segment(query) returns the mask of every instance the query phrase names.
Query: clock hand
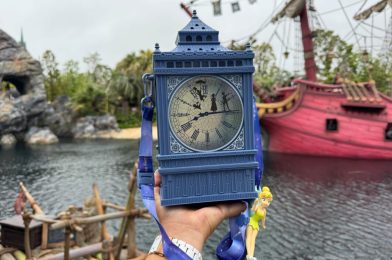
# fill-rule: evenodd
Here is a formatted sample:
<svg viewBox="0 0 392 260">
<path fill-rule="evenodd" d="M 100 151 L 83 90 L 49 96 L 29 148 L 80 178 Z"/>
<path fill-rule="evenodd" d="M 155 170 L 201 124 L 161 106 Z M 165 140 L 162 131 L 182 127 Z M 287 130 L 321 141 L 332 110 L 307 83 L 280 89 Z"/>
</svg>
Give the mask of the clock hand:
<svg viewBox="0 0 392 260">
<path fill-rule="evenodd" d="M 238 113 L 241 111 L 239 110 L 234 110 L 230 111 L 223 111 L 207 112 L 209 111 L 200 113 L 198 115 L 194 116 L 194 118 L 188 121 L 186 124 L 191 122 L 193 121 L 197 121 L 199 118 L 214 114 L 227 113 Z"/>
<path fill-rule="evenodd" d="M 176 99 L 183 103 L 184 104 L 185 104 L 193 108 L 197 109 L 201 109 L 200 105 L 197 101 L 195 105 L 194 103 L 193 105 L 182 99 L 178 97 L 176 97 Z"/>
<path fill-rule="evenodd" d="M 199 113 L 199 118 L 202 117 L 204 117 L 210 115 L 224 113 L 239 113 L 240 111 L 241 110 L 236 110 L 226 111 L 222 110 L 224 111 L 220 111 L 208 112 L 208 111 L 203 113 Z"/>
</svg>

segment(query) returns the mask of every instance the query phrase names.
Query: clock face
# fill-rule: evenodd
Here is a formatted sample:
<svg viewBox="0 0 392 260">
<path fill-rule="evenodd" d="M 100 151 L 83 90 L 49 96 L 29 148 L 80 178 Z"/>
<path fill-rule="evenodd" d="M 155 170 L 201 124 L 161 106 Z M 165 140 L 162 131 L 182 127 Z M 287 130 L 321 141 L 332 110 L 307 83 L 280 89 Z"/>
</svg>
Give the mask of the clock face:
<svg viewBox="0 0 392 260">
<path fill-rule="evenodd" d="M 198 151 L 211 151 L 220 149 L 231 143 L 238 134 L 241 128 L 243 120 L 243 104 L 240 96 L 236 89 L 228 82 L 220 78 L 212 76 L 197 76 L 186 81 L 177 88 L 170 99 L 169 106 L 169 121 L 172 132 L 179 141 L 188 148 Z"/>
</svg>

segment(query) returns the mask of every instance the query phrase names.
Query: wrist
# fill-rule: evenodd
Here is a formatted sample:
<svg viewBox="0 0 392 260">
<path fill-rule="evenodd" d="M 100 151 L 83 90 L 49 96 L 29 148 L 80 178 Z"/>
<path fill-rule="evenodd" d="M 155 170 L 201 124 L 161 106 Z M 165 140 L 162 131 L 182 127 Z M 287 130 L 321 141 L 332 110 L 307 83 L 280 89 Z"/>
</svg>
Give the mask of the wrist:
<svg viewBox="0 0 392 260">
<path fill-rule="evenodd" d="M 170 238 L 172 244 L 184 253 L 189 256 L 190 259 L 197 260 L 202 260 L 202 256 L 199 250 L 197 249 L 193 246 L 182 240 L 175 238 Z M 164 242 L 161 235 L 158 235 L 155 239 L 153 244 L 152 245 L 148 254 L 148 259 L 157 259 L 160 257 L 166 258 L 166 256 L 164 253 L 163 248 L 163 244 Z"/>
<path fill-rule="evenodd" d="M 200 252 L 202 251 L 206 238 L 199 232 L 192 229 L 186 228 L 175 227 L 165 226 L 166 231 L 170 237 L 178 239 L 183 241 L 187 243 L 192 246 Z"/>
</svg>

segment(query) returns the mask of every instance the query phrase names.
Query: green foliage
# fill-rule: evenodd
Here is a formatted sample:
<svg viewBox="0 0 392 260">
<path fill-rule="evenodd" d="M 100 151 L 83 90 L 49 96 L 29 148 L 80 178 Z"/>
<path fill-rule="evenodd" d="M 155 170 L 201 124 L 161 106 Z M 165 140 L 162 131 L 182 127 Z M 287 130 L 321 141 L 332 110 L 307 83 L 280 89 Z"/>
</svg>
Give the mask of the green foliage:
<svg viewBox="0 0 392 260">
<path fill-rule="evenodd" d="M 141 79 L 143 74 L 152 71 L 152 52 L 149 50 L 130 54 L 120 61 L 114 70 L 100 63 L 101 59 L 97 53 L 93 53 L 89 56 L 83 59 L 87 66 L 88 70 L 84 73 L 80 72 L 79 66 L 78 62 L 72 60 L 65 62 L 63 70 L 59 70 L 59 65 L 54 54 L 48 50 L 43 54 L 42 62 L 45 78 L 45 86 L 47 93 L 48 100 L 53 101 L 59 96 L 69 96 L 71 101 L 71 105 L 80 116 L 91 115 L 97 115 L 110 112 L 115 114 L 119 120 L 120 127 L 128 127 L 139 126 L 140 122 L 140 113 L 138 110 L 140 100 L 143 96 L 143 85 Z"/>
<path fill-rule="evenodd" d="M 52 101 L 58 96 L 62 95 L 62 90 L 60 82 L 60 72 L 58 68 L 58 64 L 56 60 L 55 56 L 50 50 L 46 50 L 43 54 L 41 63 L 46 77 L 45 83 L 45 87 L 48 99 L 48 100 Z"/>
<path fill-rule="evenodd" d="M 249 41 L 251 45 L 253 51 L 255 55 L 253 62 L 255 67 L 254 80 L 257 84 L 270 91 L 271 91 L 274 85 L 281 84 L 288 82 L 291 75 L 289 72 L 281 69 L 276 65 L 276 58 L 272 46 L 268 43 L 263 43 L 257 44 L 255 39 L 250 39 Z M 234 50 L 245 50 L 246 47 L 245 44 L 240 44 L 233 42 L 227 48 Z"/>
<path fill-rule="evenodd" d="M 276 64 L 276 58 L 274 54 L 273 49 L 271 45 L 267 43 L 261 43 L 261 44 L 253 46 L 253 50 L 255 54 L 254 63 L 255 67 L 255 71 L 254 78 L 255 82 L 267 89 L 271 91 L 273 86 L 277 84 L 284 84 L 289 81 L 291 74 L 287 71 L 280 69 Z"/>
<path fill-rule="evenodd" d="M 111 69 L 106 66 L 99 64 L 99 55 L 95 53 L 84 59 L 89 69 L 88 73 L 81 73 L 79 70 L 79 66 L 78 62 L 72 60 L 68 61 L 64 64 L 64 70 L 60 71 L 54 54 L 48 50 L 43 55 L 42 62 L 45 78 L 45 84 L 48 100 L 51 101 L 55 100 L 59 96 L 69 96 L 71 100 L 71 105 L 80 116 L 91 115 L 100 115 L 108 112 L 108 102 L 106 90 L 107 85 L 111 78 Z"/>
<path fill-rule="evenodd" d="M 126 102 L 131 106 L 139 106 L 140 101 L 144 94 L 143 89 L 143 83 L 141 79 L 143 74 L 152 72 L 152 50 L 143 50 L 138 53 L 132 53 L 128 54 L 125 58 L 118 63 L 113 74 L 114 76 L 111 83 L 109 87 L 109 91 L 110 95 L 116 95 Z"/>
<path fill-rule="evenodd" d="M 134 110 L 136 111 L 131 111 L 130 113 L 126 113 L 118 112 L 115 114 L 116 117 L 120 128 L 122 129 L 126 128 L 139 127 L 141 126 L 141 112 L 138 110 Z"/>
<path fill-rule="evenodd" d="M 314 41 L 314 48 L 316 63 L 318 66 L 318 74 L 321 80 L 330 84 L 338 73 L 343 77 L 355 81 L 360 82 L 372 80 L 375 80 L 377 88 L 384 93 L 389 89 L 389 85 L 392 80 L 392 71 L 391 66 L 383 62 L 378 58 L 373 56 L 365 51 L 361 52 L 355 52 L 353 45 L 347 43 L 332 31 L 318 30 L 314 32 L 315 36 Z"/>
</svg>

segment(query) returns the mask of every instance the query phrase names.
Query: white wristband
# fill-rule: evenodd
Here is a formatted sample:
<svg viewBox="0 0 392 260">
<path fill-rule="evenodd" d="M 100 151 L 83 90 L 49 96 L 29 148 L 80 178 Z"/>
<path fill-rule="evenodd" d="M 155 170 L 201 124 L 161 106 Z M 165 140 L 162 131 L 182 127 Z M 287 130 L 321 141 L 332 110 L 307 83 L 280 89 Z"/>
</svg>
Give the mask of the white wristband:
<svg viewBox="0 0 392 260">
<path fill-rule="evenodd" d="M 191 259 L 196 260 L 202 260 L 202 256 L 200 252 L 195 248 L 191 245 L 181 240 L 174 238 L 171 240 L 174 245 L 175 245 L 181 250 L 188 255 Z M 162 241 L 162 236 L 160 235 L 158 235 L 155 239 L 150 249 L 149 253 L 151 253 L 157 250 Z"/>
<path fill-rule="evenodd" d="M 174 238 L 172 239 L 172 243 L 176 245 L 178 247 L 190 257 L 191 259 L 196 260 L 202 260 L 202 256 L 200 252 L 195 248 L 191 245 L 181 240 Z"/>
</svg>

